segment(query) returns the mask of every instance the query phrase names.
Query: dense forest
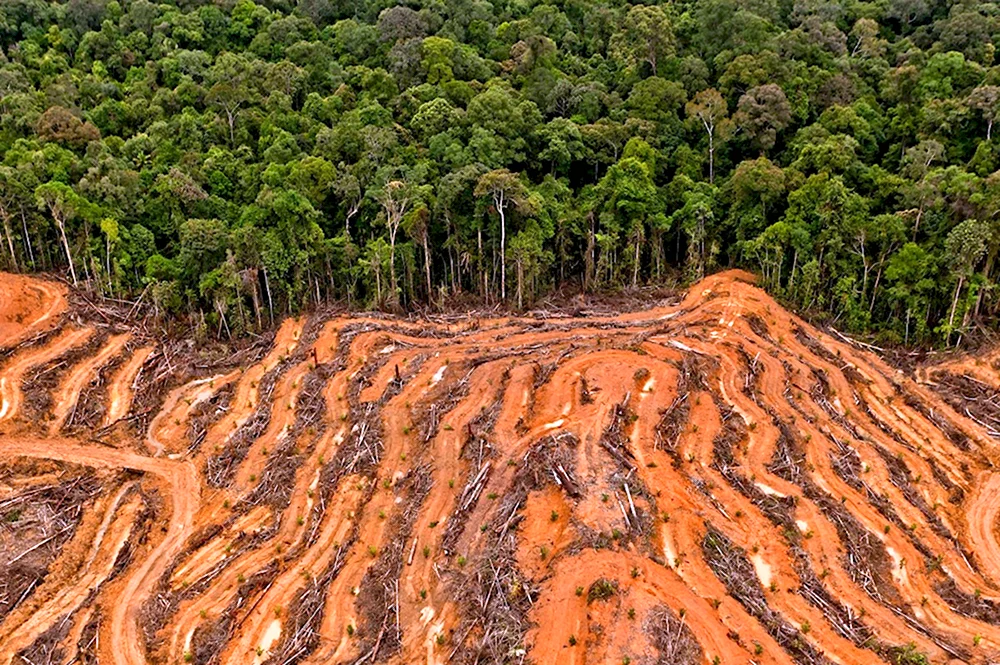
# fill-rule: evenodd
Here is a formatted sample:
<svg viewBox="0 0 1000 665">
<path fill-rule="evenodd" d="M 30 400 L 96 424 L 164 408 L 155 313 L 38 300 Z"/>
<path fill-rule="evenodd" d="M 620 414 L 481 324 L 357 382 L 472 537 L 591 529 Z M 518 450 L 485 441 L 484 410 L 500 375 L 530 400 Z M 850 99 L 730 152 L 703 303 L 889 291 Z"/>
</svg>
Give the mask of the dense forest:
<svg viewBox="0 0 1000 665">
<path fill-rule="evenodd" d="M 269 326 L 278 315 L 335 300 L 359 307 L 405 310 L 463 302 L 525 309 L 553 290 L 594 292 L 690 281 L 722 267 L 741 266 L 760 273 L 764 285 L 791 305 L 890 342 L 953 344 L 1000 311 L 1000 159 L 993 125 L 1000 117 L 1000 73 L 994 45 L 1000 35 L 1000 7 L 995 2 L 920 0 L 690 0 L 644 6 L 616 0 L 180 0 L 4 0 L 0 5 L 0 269 L 57 272 L 117 299 L 144 298 L 161 316 L 183 315 L 208 335 L 231 336 Z"/>
</svg>

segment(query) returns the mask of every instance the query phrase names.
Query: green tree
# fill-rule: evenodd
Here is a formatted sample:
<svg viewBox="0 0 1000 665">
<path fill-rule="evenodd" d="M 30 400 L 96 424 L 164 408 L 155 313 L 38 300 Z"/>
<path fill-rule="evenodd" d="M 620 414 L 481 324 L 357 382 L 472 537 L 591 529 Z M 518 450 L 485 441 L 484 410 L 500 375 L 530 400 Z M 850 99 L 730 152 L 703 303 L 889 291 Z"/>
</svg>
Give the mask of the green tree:
<svg viewBox="0 0 1000 665">
<path fill-rule="evenodd" d="M 221 53 L 210 73 L 212 84 L 207 96 L 208 101 L 219 107 L 224 113 L 230 144 L 235 145 L 236 140 L 235 135 L 236 123 L 239 116 L 257 97 L 256 83 L 261 74 L 257 62 L 243 54 Z"/>
<path fill-rule="evenodd" d="M 894 302 L 902 305 L 905 310 L 904 342 L 909 345 L 911 330 L 911 320 L 915 312 L 925 311 L 925 317 L 921 320 L 921 333 L 926 321 L 926 316 L 929 315 L 930 299 L 936 287 L 934 278 L 935 268 L 933 257 L 916 243 L 908 242 L 890 258 L 885 273 L 887 281 L 891 284 L 888 292 L 889 298 Z"/>
<path fill-rule="evenodd" d="M 988 224 L 977 220 L 971 219 L 962 222 L 949 232 L 945 240 L 945 251 L 950 271 L 955 281 L 955 288 L 951 304 L 947 323 L 943 328 L 946 344 L 950 341 L 952 335 L 955 331 L 955 319 L 961 293 L 963 288 L 973 275 L 976 267 L 985 255 L 991 239 L 991 230 Z"/>
<path fill-rule="evenodd" d="M 65 183 L 52 181 L 39 186 L 35 191 L 35 196 L 39 207 L 47 210 L 58 228 L 60 240 L 65 253 L 72 280 L 74 285 L 78 284 L 76 271 L 67 233 L 67 224 L 83 213 L 87 208 L 87 202 Z"/>
<path fill-rule="evenodd" d="M 519 175 L 506 169 L 496 169 L 483 174 L 478 181 L 474 192 L 477 197 L 487 198 L 491 203 L 491 210 L 497 214 L 500 222 L 500 295 L 501 301 L 506 301 L 506 257 L 507 235 L 507 213 L 509 209 L 527 206 L 527 191 L 522 183 Z"/>
<path fill-rule="evenodd" d="M 791 107 L 783 90 L 777 84 L 764 84 L 751 89 L 740 98 L 734 120 L 735 124 L 747 133 L 753 143 L 762 153 L 772 148 L 775 144 L 778 133 L 786 128 L 791 120 Z"/>
<path fill-rule="evenodd" d="M 714 168 L 716 143 L 722 143 L 729 138 L 732 129 L 732 125 L 728 117 L 728 109 L 725 101 L 719 92 L 714 89 L 711 88 L 698 92 L 686 106 L 686 113 L 689 118 L 701 126 L 708 139 L 709 171 L 709 183 L 714 184 L 715 173 Z"/>
<path fill-rule="evenodd" d="M 622 159 L 612 166 L 596 188 L 603 201 L 602 222 L 603 238 L 601 258 L 609 278 L 617 272 L 615 247 L 619 234 L 624 230 L 629 240 L 629 263 L 632 269 L 630 282 L 633 287 L 638 285 L 642 251 L 652 216 L 662 213 L 663 204 L 653 180 L 651 164 L 637 156 L 623 155 Z M 638 155 L 649 146 L 643 142 L 629 143 L 635 149 L 626 151 Z M 654 254 L 658 253 L 659 233 L 665 227 L 662 222 L 656 226 L 657 236 L 654 243 Z"/>
<path fill-rule="evenodd" d="M 1000 117 L 1000 86 L 991 85 L 977 87 L 973 90 L 968 97 L 967 102 L 970 108 L 977 110 L 982 114 L 987 124 L 986 140 L 990 142 L 992 135 L 992 129 L 994 124 Z"/>
<path fill-rule="evenodd" d="M 398 291 L 395 262 L 397 237 L 400 229 L 408 212 L 415 201 L 417 193 L 413 186 L 403 180 L 390 180 L 376 190 L 373 196 L 382 209 L 382 219 L 388 231 L 389 243 L 389 303 L 394 307 L 398 306 Z"/>
<path fill-rule="evenodd" d="M 659 62 L 673 52 L 673 31 L 671 22 L 663 7 L 656 5 L 636 5 L 631 7 L 627 13 L 620 29 L 612 36 L 610 44 L 610 53 L 635 67 L 642 63 L 648 64 L 653 75 L 657 74 Z"/>
<path fill-rule="evenodd" d="M 678 176 L 679 181 L 674 184 L 684 192 L 681 197 L 683 205 L 670 216 L 670 225 L 682 229 L 688 237 L 688 257 L 687 261 L 690 278 L 695 280 L 703 278 L 712 256 L 718 253 L 718 247 L 710 249 L 709 241 L 715 231 L 718 190 L 710 184 L 687 181 L 685 176 Z"/>
</svg>

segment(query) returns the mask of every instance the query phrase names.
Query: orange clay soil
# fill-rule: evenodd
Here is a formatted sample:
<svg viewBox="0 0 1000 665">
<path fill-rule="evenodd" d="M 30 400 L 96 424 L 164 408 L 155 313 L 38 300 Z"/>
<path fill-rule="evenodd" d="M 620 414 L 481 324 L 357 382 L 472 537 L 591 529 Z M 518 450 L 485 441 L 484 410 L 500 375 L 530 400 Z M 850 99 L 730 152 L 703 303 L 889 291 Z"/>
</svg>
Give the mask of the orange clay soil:
<svg viewBox="0 0 1000 665">
<path fill-rule="evenodd" d="M 1000 659 L 1000 487 L 993 420 L 976 404 L 960 402 L 969 390 L 985 401 L 1000 391 L 999 353 L 954 357 L 905 373 L 838 335 L 817 330 L 785 311 L 743 272 L 725 272 L 696 283 L 681 300 L 615 316 L 423 320 L 380 317 L 296 318 L 282 322 L 267 353 L 245 367 L 167 368 L 178 374 L 145 420 L 132 404 L 163 350 L 117 330 L 90 358 L 76 359 L 60 376 L 45 425 L 20 419 L 23 383 L 34 370 L 88 343 L 97 329 L 66 321 L 65 288 L 53 283 L 0 274 L 0 348 L 14 349 L 0 361 L 0 511 L 17 534 L 19 516 L 6 517 L 5 502 L 58 481 L 60 468 L 90 467 L 102 483 L 45 572 L 19 597 L 0 596 L 0 662 L 94 662 L 127 665 L 194 663 L 273 665 L 353 663 L 596 663 L 745 664 L 990 663 Z M 118 433 L 114 448 L 88 436 L 60 437 L 83 391 L 104 367 L 105 426 L 133 417 L 140 427 Z M 0 581 L 18 573 L 18 560 L 0 560 Z"/>
<path fill-rule="evenodd" d="M 67 308 L 66 287 L 56 282 L 39 280 L 20 275 L 5 274 L 0 281 L 0 349 L 13 346 L 35 334 L 56 325 L 60 314 Z"/>
<path fill-rule="evenodd" d="M 127 361 L 122 364 L 113 374 L 108 386 L 107 395 L 107 409 L 103 425 L 107 426 L 118 421 L 129 414 L 131 407 L 135 384 L 140 378 L 143 366 L 154 351 L 155 347 L 151 346 L 145 346 L 132 352 Z"/>
<path fill-rule="evenodd" d="M 107 363 L 120 353 L 131 338 L 128 333 L 111 336 L 96 354 L 75 365 L 67 374 L 62 381 L 53 397 L 52 420 L 49 425 L 49 432 L 54 435 L 58 433 L 71 415 L 77 404 L 78 399 L 83 388 L 93 379 L 95 374 Z"/>
</svg>

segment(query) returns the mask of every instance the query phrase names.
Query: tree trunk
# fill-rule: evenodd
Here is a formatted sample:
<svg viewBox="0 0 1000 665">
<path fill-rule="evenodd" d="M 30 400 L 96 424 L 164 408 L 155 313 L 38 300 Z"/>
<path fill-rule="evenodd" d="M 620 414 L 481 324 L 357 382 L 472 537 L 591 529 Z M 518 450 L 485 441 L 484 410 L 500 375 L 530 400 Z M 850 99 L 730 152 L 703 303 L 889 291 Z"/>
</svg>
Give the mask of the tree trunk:
<svg viewBox="0 0 1000 665">
<path fill-rule="evenodd" d="M 989 283 L 989 275 L 992 270 L 992 266 L 995 258 L 996 251 L 995 249 L 988 254 L 988 257 L 982 273 L 984 283 L 984 287 L 980 289 L 978 293 L 974 310 L 974 316 L 978 318 L 984 294 L 986 290 L 985 285 Z"/>
<path fill-rule="evenodd" d="M 501 257 L 501 300 L 505 302 L 506 296 L 506 264 L 505 255 L 506 241 L 505 204 L 503 192 L 500 192 L 499 199 L 497 207 L 501 223 L 501 245 L 500 249 Z"/>
<path fill-rule="evenodd" d="M 64 220 L 58 215 L 54 215 L 58 227 L 60 232 L 61 239 L 66 255 L 73 283 L 75 287 L 78 282 L 68 240 L 65 231 Z"/>
<path fill-rule="evenodd" d="M 517 265 L 517 296 L 518 310 L 520 311 L 523 307 L 523 260 L 518 258 Z"/>
<path fill-rule="evenodd" d="M 19 271 L 18 263 L 15 252 L 10 224 L 10 217 L 5 210 L 2 215 L 5 233 L 14 271 Z"/>
<path fill-rule="evenodd" d="M 946 340 L 946 345 L 949 342 L 955 315 L 956 314 L 957 304 L 962 286 L 964 281 L 964 277 L 960 277 L 957 283 L 949 318 L 948 333 Z"/>
<path fill-rule="evenodd" d="M 265 266 L 263 269 L 265 288 L 268 300 L 269 306 L 269 313 L 270 325 L 274 326 L 273 309 L 273 303 L 271 291 L 269 287 L 269 280 L 266 268 Z"/>
<path fill-rule="evenodd" d="M 482 278 L 480 284 L 481 292 L 481 296 L 485 302 L 488 302 L 488 275 L 483 266 L 483 253 L 482 230 L 481 226 L 477 230 L 478 261 Z"/>
<path fill-rule="evenodd" d="M 390 298 L 390 305 L 394 307 L 398 304 L 397 288 L 397 284 L 395 268 L 395 244 L 399 223 L 387 217 L 387 221 L 389 228 L 390 254 L 390 281 L 389 285 L 391 293 L 389 294 Z"/>
<path fill-rule="evenodd" d="M 456 272 L 460 269 L 456 257 L 458 250 L 453 243 L 449 245 L 448 258 L 449 256 L 451 289 L 453 294 L 458 293 L 461 280 L 461 275 Z M 449 230 L 457 238 L 450 217 L 447 217 L 447 226 Z M 445 283 L 447 286 L 447 279 Z"/>
<path fill-rule="evenodd" d="M 22 225 L 25 237 L 25 242 L 28 252 L 30 262 L 33 268 L 35 267 L 35 260 L 31 241 L 26 221 L 26 216 L 22 205 L 21 210 Z"/>
<path fill-rule="evenodd" d="M 110 236 L 106 236 L 106 271 L 108 276 L 109 290 L 113 292 L 113 287 L 111 275 L 110 248 Z"/>
<path fill-rule="evenodd" d="M 260 309 L 259 283 L 255 278 L 251 292 L 252 300 L 258 330 L 262 328 L 262 323 Z"/>
<path fill-rule="evenodd" d="M 584 291 L 589 292 L 593 287 L 595 264 L 595 259 L 594 255 L 595 251 L 594 212 L 592 211 L 587 215 L 590 222 L 587 235 L 587 245 L 585 257 Z"/>
<path fill-rule="evenodd" d="M 432 290 L 431 265 L 431 258 L 428 240 L 428 233 L 426 229 L 422 235 L 423 244 L 423 248 L 425 256 L 425 271 L 428 305 L 432 302 L 433 295 Z"/>
<path fill-rule="evenodd" d="M 714 184 L 714 132 L 710 131 L 708 134 L 709 138 L 709 157 L 710 179 L 710 184 Z"/>
<path fill-rule="evenodd" d="M 869 313 L 872 313 L 877 296 L 878 291 L 877 291 L 880 281 L 883 270 L 884 264 L 884 260 L 880 265 L 878 270 L 874 281 L 872 294 L 870 300 Z"/>
<path fill-rule="evenodd" d="M 637 283 L 639 270 L 640 250 L 640 236 L 638 233 L 635 235 L 634 262 L 632 280 L 632 287 L 633 289 L 637 287 Z"/>
</svg>

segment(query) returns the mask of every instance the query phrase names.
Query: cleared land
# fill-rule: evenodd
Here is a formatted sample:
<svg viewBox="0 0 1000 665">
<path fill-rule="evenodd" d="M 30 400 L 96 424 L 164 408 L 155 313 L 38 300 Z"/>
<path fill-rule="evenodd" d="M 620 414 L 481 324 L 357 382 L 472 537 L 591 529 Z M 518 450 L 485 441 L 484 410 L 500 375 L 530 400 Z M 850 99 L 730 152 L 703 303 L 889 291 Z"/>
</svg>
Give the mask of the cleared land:
<svg viewBox="0 0 1000 665">
<path fill-rule="evenodd" d="M 0 663 L 43 663 L 429 663 L 920 663 L 991 663 L 1000 658 L 1000 474 L 995 471 L 1000 423 L 1000 380 L 995 357 L 955 357 L 907 376 L 856 343 L 821 332 L 785 311 L 741 273 L 727 272 L 700 281 L 682 299 L 628 314 L 413 321 L 376 317 L 288 319 L 265 341 L 208 366 L 198 364 L 192 345 L 147 339 L 139 332 L 67 315 L 66 291 L 47 282 L 0 275 Z"/>
</svg>

